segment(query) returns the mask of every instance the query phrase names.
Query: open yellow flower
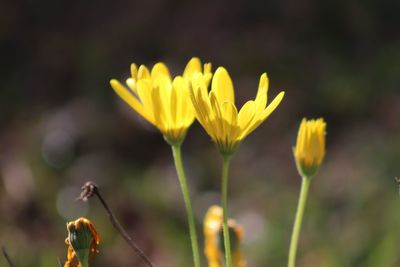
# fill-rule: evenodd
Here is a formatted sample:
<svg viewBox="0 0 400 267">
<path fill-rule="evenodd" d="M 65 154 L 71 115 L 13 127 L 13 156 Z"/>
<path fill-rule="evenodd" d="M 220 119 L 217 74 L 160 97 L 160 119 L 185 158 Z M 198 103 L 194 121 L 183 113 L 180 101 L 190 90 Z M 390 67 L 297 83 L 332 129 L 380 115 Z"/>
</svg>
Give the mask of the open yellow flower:
<svg viewBox="0 0 400 267">
<path fill-rule="evenodd" d="M 294 154 L 296 162 L 297 167 L 299 171 L 301 176 L 311 177 L 315 175 L 319 168 L 322 162 L 325 155 L 325 138 L 326 124 L 322 118 L 315 120 L 307 120 L 304 118 L 301 123 L 298 133 L 296 145 L 294 149 Z"/>
<path fill-rule="evenodd" d="M 82 262 L 90 263 L 93 261 L 94 255 L 99 252 L 98 247 L 100 240 L 99 236 L 94 226 L 88 219 L 82 217 L 74 221 L 67 223 L 68 236 L 65 241 L 68 246 L 67 259 L 63 267 L 82 267 Z"/>
<path fill-rule="evenodd" d="M 182 142 L 188 130 L 194 119 L 194 114 L 189 95 L 189 83 L 193 75 L 200 73 L 204 76 L 205 84 L 211 80 L 211 64 L 205 64 L 203 68 L 198 58 L 192 58 L 188 63 L 184 71 L 182 76 L 176 76 L 173 80 L 167 67 L 164 63 L 158 63 L 154 65 L 150 72 L 146 66 L 142 65 L 138 68 L 135 64 L 131 64 L 131 77 L 126 80 L 127 88 L 118 81 L 113 78 L 110 82 L 111 86 L 121 98 L 145 119 L 158 128 L 165 137 L 169 143 Z"/>
<path fill-rule="evenodd" d="M 230 77 L 225 68 L 219 66 L 214 75 L 211 84 L 211 90 L 208 94 L 207 85 L 207 78 L 198 72 L 192 79 L 191 88 L 191 96 L 197 119 L 206 131 L 217 145 L 222 154 L 229 155 L 233 153 L 242 140 L 260 125 L 276 108 L 284 97 L 284 92 L 280 92 L 271 103 L 267 107 L 267 95 L 269 82 L 266 73 L 262 74 L 260 80 L 256 98 L 245 103 L 238 113 L 235 105 L 234 88 Z"/>
<path fill-rule="evenodd" d="M 222 208 L 214 205 L 210 207 L 206 214 L 204 221 L 205 250 L 205 254 L 207 258 L 209 267 L 219 267 L 223 266 L 224 256 L 223 240 L 222 229 L 222 225 L 223 217 Z M 241 253 L 240 248 L 240 244 L 243 238 L 244 233 L 243 228 L 232 219 L 229 219 L 228 224 L 229 229 L 231 233 L 230 236 L 232 237 L 231 241 L 232 245 L 231 244 L 233 254 L 232 255 L 233 267 L 243 267 L 247 265 Z"/>
</svg>

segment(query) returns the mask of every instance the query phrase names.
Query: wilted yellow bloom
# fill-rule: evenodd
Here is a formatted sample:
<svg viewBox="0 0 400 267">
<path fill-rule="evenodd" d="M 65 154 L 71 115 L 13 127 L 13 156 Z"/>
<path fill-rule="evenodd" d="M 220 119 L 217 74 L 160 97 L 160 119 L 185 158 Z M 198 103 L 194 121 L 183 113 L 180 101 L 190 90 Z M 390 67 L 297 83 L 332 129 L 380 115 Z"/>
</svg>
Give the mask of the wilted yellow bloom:
<svg viewBox="0 0 400 267">
<path fill-rule="evenodd" d="M 126 80 L 127 88 L 118 81 L 113 78 L 110 82 L 111 86 L 120 97 L 145 119 L 158 128 L 168 141 L 174 143 L 182 141 L 194 119 L 194 112 L 190 101 L 189 90 L 189 83 L 193 75 L 200 73 L 205 76 L 205 82 L 210 81 L 212 76 L 211 71 L 211 64 L 205 64 L 203 68 L 198 58 L 192 58 L 188 63 L 184 71 L 182 76 L 176 76 L 173 80 L 167 67 L 164 63 L 158 63 L 154 65 L 150 72 L 146 66 L 142 65 L 138 68 L 135 64 L 131 64 L 131 77 Z"/>
<path fill-rule="evenodd" d="M 224 244 L 223 240 L 222 227 L 223 217 L 222 208 L 218 206 L 211 206 L 208 211 L 205 217 L 204 222 L 205 250 L 205 254 L 207 258 L 209 267 L 220 267 L 225 265 L 221 264 L 224 262 Z M 243 238 L 244 233 L 243 228 L 232 219 L 228 219 L 228 225 L 231 239 L 232 257 L 233 267 L 245 267 L 246 263 L 241 253 L 240 248 L 240 244 Z"/>
<path fill-rule="evenodd" d="M 307 177 L 311 177 L 315 175 L 319 168 L 322 162 L 325 155 L 325 136 L 326 124 L 322 118 L 315 120 L 307 120 L 304 118 L 301 123 L 298 133 L 296 145 L 294 149 L 294 154 L 296 162 L 297 167 L 301 175 Z"/>
<path fill-rule="evenodd" d="M 261 75 L 257 94 L 255 100 L 248 101 L 243 106 L 238 113 L 235 105 L 234 88 L 230 77 L 225 68 L 219 66 L 214 75 L 211 84 L 211 90 L 208 94 L 207 85 L 207 79 L 202 75 L 198 73 L 192 78 L 191 89 L 191 96 L 197 119 L 216 144 L 221 152 L 226 155 L 232 154 L 243 139 L 259 126 L 276 108 L 279 104 L 284 96 L 284 92 L 280 92 L 271 103 L 267 107 L 267 95 L 269 82 L 266 74 Z"/>
<path fill-rule="evenodd" d="M 81 262 L 85 261 L 89 263 L 93 262 L 94 255 L 98 253 L 98 247 L 100 240 L 99 236 L 93 224 L 87 219 L 82 217 L 74 221 L 67 223 L 68 236 L 65 241 L 68 246 L 67 259 L 63 267 L 83 267 Z"/>
</svg>

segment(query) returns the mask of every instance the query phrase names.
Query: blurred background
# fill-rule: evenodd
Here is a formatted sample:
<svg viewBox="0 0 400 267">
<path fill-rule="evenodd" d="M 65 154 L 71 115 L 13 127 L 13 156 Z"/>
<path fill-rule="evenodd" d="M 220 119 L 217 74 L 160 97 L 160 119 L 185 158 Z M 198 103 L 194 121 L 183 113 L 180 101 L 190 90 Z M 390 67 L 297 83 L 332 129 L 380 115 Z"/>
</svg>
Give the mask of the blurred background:
<svg viewBox="0 0 400 267">
<path fill-rule="evenodd" d="M 270 78 L 269 100 L 281 90 L 287 91 L 284 100 L 268 120 L 244 141 L 233 160 L 230 179 L 230 214 L 244 226 L 246 233 L 242 248 L 250 267 L 285 266 L 292 225 L 301 181 L 294 164 L 292 151 L 301 118 L 324 117 L 327 122 L 327 155 L 318 175 L 313 182 L 302 230 L 298 259 L 298 267 L 392 267 L 400 265 L 398 246 L 400 239 L 400 198 L 394 177 L 400 174 L 400 49 L 399 20 L 400 2 L 395 0 L 339 1 L 190 1 L 6 1 L 0 2 L 0 243 L 5 246 L 18 266 L 57 266 L 57 257 L 65 261 L 66 222 L 84 215 L 93 221 L 102 237 L 100 252 L 93 266 L 143 266 L 113 229 L 97 200 L 81 203 L 74 200 L 80 194 L 80 186 L 87 180 L 95 181 L 127 230 L 157 264 L 164 267 L 193 266 L 184 206 L 169 147 L 157 130 L 142 119 L 114 94 L 109 85 L 111 77 L 124 81 L 128 76 L 130 63 L 152 65 L 158 61 L 165 61 L 174 75 L 179 74 L 192 56 L 199 56 L 202 60 L 228 69 L 235 85 L 238 106 L 255 96 L 260 75 L 266 71 Z M 208 207 L 219 202 L 221 160 L 217 151 L 201 127 L 196 122 L 191 128 L 183 147 L 183 154 L 194 204 L 199 233 L 202 233 L 202 221 Z M 5 258 L 0 258 L 0 266 L 6 266 Z"/>
</svg>

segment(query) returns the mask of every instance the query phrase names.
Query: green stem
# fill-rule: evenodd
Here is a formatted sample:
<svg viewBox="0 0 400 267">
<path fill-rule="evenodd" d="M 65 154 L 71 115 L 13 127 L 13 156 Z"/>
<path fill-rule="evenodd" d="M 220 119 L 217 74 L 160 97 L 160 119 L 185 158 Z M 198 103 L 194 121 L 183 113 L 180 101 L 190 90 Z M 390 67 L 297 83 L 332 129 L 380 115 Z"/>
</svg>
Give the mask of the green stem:
<svg viewBox="0 0 400 267">
<path fill-rule="evenodd" d="M 86 251 L 80 251 L 80 253 L 77 252 L 77 257 L 78 255 L 81 257 L 78 257 L 79 261 L 80 262 L 82 267 L 89 267 L 89 262 L 88 264 L 89 258 L 89 249 L 86 249 Z"/>
<path fill-rule="evenodd" d="M 231 157 L 229 156 L 224 156 L 223 160 L 222 179 L 222 197 L 223 219 L 223 234 L 224 238 L 225 256 L 226 267 L 232 267 L 231 250 L 231 246 L 229 234 L 228 221 L 228 173 L 230 162 Z"/>
<path fill-rule="evenodd" d="M 189 190 L 187 184 L 187 182 L 182 163 L 181 152 L 181 145 L 171 145 L 172 149 L 175 165 L 179 180 L 186 208 L 187 215 L 189 227 L 190 237 L 192 246 L 193 258 L 195 267 L 200 267 L 200 258 L 198 245 L 198 241 L 196 231 L 195 221 L 191 202 Z"/>
<path fill-rule="evenodd" d="M 288 267 L 295 267 L 295 263 L 298 244 L 302 221 L 304 213 L 307 198 L 310 185 L 311 181 L 311 177 L 303 177 L 302 180 L 301 190 L 298 203 L 296 215 L 294 224 L 289 251 Z"/>
</svg>

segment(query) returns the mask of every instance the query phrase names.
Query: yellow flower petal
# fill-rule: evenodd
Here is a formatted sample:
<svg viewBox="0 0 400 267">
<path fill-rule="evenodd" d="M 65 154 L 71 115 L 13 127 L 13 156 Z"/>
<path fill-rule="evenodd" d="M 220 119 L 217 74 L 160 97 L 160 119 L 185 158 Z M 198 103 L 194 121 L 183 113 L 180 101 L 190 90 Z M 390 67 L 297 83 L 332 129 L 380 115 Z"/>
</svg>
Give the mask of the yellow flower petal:
<svg viewBox="0 0 400 267">
<path fill-rule="evenodd" d="M 152 95 L 153 88 L 150 80 L 146 80 L 142 79 L 137 82 L 137 89 L 138 95 L 143 107 L 147 114 L 153 124 L 155 124 L 154 117 L 154 108 L 153 104 Z"/>
<path fill-rule="evenodd" d="M 146 66 L 142 65 L 141 65 L 138 70 L 137 78 L 138 80 L 143 79 L 150 79 L 150 73 Z"/>
<path fill-rule="evenodd" d="M 275 110 L 282 100 L 284 96 L 285 93 L 284 92 L 280 92 L 270 104 L 263 110 L 261 114 L 257 114 L 257 117 L 255 117 L 253 123 L 247 131 L 247 135 L 249 134 L 257 128 L 262 122 L 268 118 L 271 113 Z"/>
<path fill-rule="evenodd" d="M 182 76 L 178 76 L 174 79 L 173 84 L 173 90 L 175 91 L 177 98 L 176 116 L 179 118 L 182 118 L 182 124 L 191 124 L 193 121 L 195 117 L 193 106 L 190 100 L 189 89 L 188 81 L 184 80 Z M 173 105 L 171 101 L 171 109 Z"/>
<path fill-rule="evenodd" d="M 227 135 L 227 131 L 225 130 L 222 113 L 220 107 L 220 105 L 217 98 L 215 93 L 212 90 L 210 93 L 210 99 L 211 107 L 215 116 L 215 119 L 213 123 L 215 126 L 216 133 L 215 135 L 219 138 L 217 139 L 222 139 L 222 141 L 225 141 Z"/>
<path fill-rule="evenodd" d="M 240 133 L 240 129 L 238 125 L 238 113 L 236 108 L 234 104 L 230 102 L 224 102 L 222 105 L 222 110 L 224 126 L 224 129 L 227 129 L 227 135 L 229 139 L 236 139 L 239 133 Z"/>
<path fill-rule="evenodd" d="M 135 93 L 136 97 L 137 96 L 136 81 L 136 80 L 132 78 L 128 78 L 126 81 L 126 83 L 133 93 Z"/>
<path fill-rule="evenodd" d="M 152 123 L 154 124 L 152 117 L 146 111 L 140 102 L 121 84 L 116 80 L 114 79 L 110 81 L 110 85 L 119 96 L 130 106 L 137 112 L 147 120 Z"/>
<path fill-rule="evenodd" d="M 207 63 L 203 65 L 204 80 L 207 88 L 209 85 L 212 77 L 212 73 L 211 71 L 212 67 L 211 63 Z"/>
<path fill-rule="evenodd" d="M 240 128 L 241 132 L 239 139 L 242 139 L 246 134 L 247 136 L 247 130 L 249 127 L 254 118 L 256 107 L 255 102 L 251 100 L 245 103 L 239 112 L 238 117 L 238 124 Z"/>
<path fill-rule="evenodd" d="M 160 87 L 154 87 L 152 91 L 151 90 L 151 95 L 152 103 L 156 112 L 153 113 L 155 121 L 155 125 L 162 131 L 165 131 L 167 128 L 167 119 L 165 116 L 165 108 L 166 110 L 164 103 L 161 99 L 160 92 L 161 91 Z"/>
<path fill-rule="evenodd" d="M 193 57 L 187 64 L 183 73 L 183 78 L 186 79 L 191 79 L 192 76 L 197 73 L 201 73 L 201 70 L 202 68 L 200 59 L 196 57 Z"/>
<path fill-rule="evenodd" d="M 170 80 L 170 74 L 168 69 L 164 63 L 160 63 L 160 62 L 156 64 L 155 64 L 152 69 L 151 72 L 151 78 L 152 80 L 156 80 L 160 77 L 158 76 L 167 76 Z"/>
<path fill-rule="evenodd" d="M 285 92 L 281 91 L 274 99 L 266 108 L 261 115 L 261 119 L 262 121 L 264 120 L 275 110 L 282 100 L 285 94 Z"/>
<path fill-rule="evenodd" d="M 214 123 L 214 118 L 215 116 L 211 108 L 211 104 L 205 89 L 205 90 L 200 87 L 192 87 L 190 91 L 191 101 L 192 99 L 193 106 L 196 112 L 196 116 L 199 122 L 210 136 L 213 137 L 216 131 Z"/>
<path fill-rule="evenodd" d="M 178 104 L 179 99 L 178 98 L 178 93 L 179 95 L 181 94 L 180 92 L 181 88 L 182 90 L 181 79 L 176 78 L 174 79 L 172 87 L 173 87 L 171 94 L 170 105 L 170 109 L 171 119 L 174 124 L 178 123 L 177 122 L 178 113 L 181 114 L 180 112 L 182 109 L 182 105 L 181 107 L 180 103 Z"/>
<path fill-rule="evenodd" d="M 130 67 L 131 74 L 131 78 L 134 78 L 132 79 L 137 80 L 138 75 L 138 71 L 137 66 L 135 63 L 132 63 Z"/>
<path fill-rule="evenodd" d="M 212 64 L 210 63 L 206 63 L 205 65 L 204 63 L 203 70 L 203 71 L 205 75 L 210 74 L 211 74 Z"/>
<path fill-rule="evenodd" d="M 225 68 L 221 67 L 219 67 L 216 71 L 212 80 L 211 91 L 213 91 L 215 94 L 217 98 L 219 103 L 224 103 L 225 101 L 233 103 L 235 102 L 234 95 L 234 91 L 232 81 L 228 73 Z"/>
<path fill-rule="evenodd" d="M 267 96 L 269 84 L 269 80 L 265 72 L 260 78 L 259 86 L 255 100 L 256 108 L 256 114 L 263 112 L 261 111 L 265 109 L 267 102 Z"/>
</svg>

